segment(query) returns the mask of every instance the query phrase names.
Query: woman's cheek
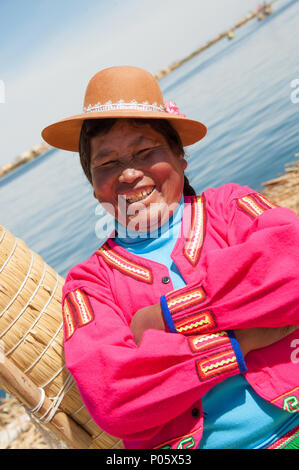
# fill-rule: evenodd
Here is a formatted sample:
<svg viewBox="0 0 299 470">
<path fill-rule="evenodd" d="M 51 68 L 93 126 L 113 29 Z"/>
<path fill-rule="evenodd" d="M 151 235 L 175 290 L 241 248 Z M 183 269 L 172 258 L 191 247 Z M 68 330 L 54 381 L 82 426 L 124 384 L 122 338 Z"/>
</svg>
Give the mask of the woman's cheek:
<svg viewBox="0 0 299 470">
<path fill-rule="evenodd" d="M 99 189 L 110 188 L 110 192 L 113 179 L 113 176 L 112 172 L 106 169 L 95 169 L 92 173 L 92 178 L 93 186 L 99 188 Z"/>
<path fill-rule="evenodd" d="M 110 202 L 113 198 L 112 187 L 112 183 L 111 181 L 101 177 L 102 176 L 97 176 L 93 178 L 92 177 L 92 181 L 94 190 L 96 197 L 99 201 L 100 202 Z"/>
<path fill-rule="evenodd" d="M 173 169 L 169 163 L 165 162 L 160 162 L 152 166 L 152 171 L 154 172 L 157 179 L 158 180 L 165 181 L 165 179 L 171 177 L 174 170 Z"/>
</svg>

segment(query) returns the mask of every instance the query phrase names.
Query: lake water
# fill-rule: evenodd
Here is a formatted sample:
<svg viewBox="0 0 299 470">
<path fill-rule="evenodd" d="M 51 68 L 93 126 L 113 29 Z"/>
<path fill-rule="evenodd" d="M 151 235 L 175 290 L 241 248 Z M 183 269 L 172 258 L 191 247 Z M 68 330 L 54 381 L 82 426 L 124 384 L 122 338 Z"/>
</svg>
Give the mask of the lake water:
<svg viewBox="0 0 299 470">
<path fill-rule="evenodd" d="M 291 102 L 291 81 L 299 77 L 298 60 L 299 30 L 298 26 L 299 2 L 282 0 L 275 4 L 275 13 L 262 21 L 254 20 L 237 30 L 234 40 L 223 40 L 161 80 L 160 84 L 166 99 L 175 100 L 181 111 L 191 118 L 203 121 L 208 126 L 208 134 L 202 141 L 186 149 L 189 163 L 187 174 L 192 184 L 198 192 L 230 182 L 248 185 L 255 189 L 262 189 L 262 183 L 283 173 L 285 164 L 295 160 L 294 155 L 298 150 L 298 127 L 299 105 Z M 77 153 L 54 150 L 17 170 L 0 181 L 0 223 L 24 241 L 61 275 L 65 276 L 70 267 L 87 258 L 99 247 L 100 242 L 95 233 L 95 227 L 98 217 L 95 212 L 97 206 L 92 190 L 81 169 Z"/>
</svg>

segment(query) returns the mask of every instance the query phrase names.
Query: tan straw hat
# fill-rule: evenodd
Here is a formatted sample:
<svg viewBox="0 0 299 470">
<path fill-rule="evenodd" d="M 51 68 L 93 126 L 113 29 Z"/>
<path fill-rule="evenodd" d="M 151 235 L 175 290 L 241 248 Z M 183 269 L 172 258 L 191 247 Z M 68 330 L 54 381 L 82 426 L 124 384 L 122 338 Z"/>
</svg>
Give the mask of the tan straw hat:
<svg viewBox="0 0 299 470">
<path fill-rule="evenodd" d="M 190 145 L 200 140 L 205 136 L 207 129 L 201 122 L 189 119 L 179 112 L 175 102 L 164 103 L 162 92 L 156 79 L 148 72 L 140 68 L 129 66 L 117 66 L 102 70 L 92 77 L 88 84 L 85 94 L 83 113 L 69 117 L 46 127 L 42 132 L 43 139 L 52 146 L 66 150 L 78 152 L 81 128 L 84 120 L 89 119 L 118 118 L 134 118 L 167 119 L 177 131 L 184 146 Z"/>
</svg>

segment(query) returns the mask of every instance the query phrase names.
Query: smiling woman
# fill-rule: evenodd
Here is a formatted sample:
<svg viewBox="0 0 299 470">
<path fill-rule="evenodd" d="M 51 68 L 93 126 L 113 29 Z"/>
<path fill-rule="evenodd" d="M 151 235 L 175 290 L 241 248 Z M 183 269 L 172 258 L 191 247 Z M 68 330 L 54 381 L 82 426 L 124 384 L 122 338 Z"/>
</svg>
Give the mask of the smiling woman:
<svg viewBox="0 0 299 470">
<path fill-rule="evenodd" d="M 187 178 L 184 173 L 187 163 L 184 157 L 184 151 L 177 133 L 166 120 L 125 120 L 102 120 L 86 121 L 82 127 L 79 147 L 82 166 L 87 177 L 94 187 L 94 194 L 98 201 L 120 222 L 129 228 L 144 231 L 156 230 L 158 225 L 165 223 L 171 216 L 180 199 L 183 189 L 185 195 L 195 195 L 195 191 L 190 186 Z"/>
<path fill-rule="evenodd" d="M 299 367 L 292 361 L 290 346 L 298 334 L 298 267 L 299 221 L 294 212 L 277 206 L 249 187 L 231 184 L 208 189 L 201 195 L 195 194 L 184 174 L 187 164 L 183 147 L 201 140 L 207 131 L 203 124 L 189 119 L 179 112 L 175 104 L 165 104 L 158 82 L 148 72 L 134 67 L 122 66 L 101 70 L 89 82 L 85 96 L 83 113 L 62 120 L 45 128 L 42 137 L 51 145 L 80 153 L 82 167 L 93 188 L 95 198 L 115 217 L 115 229 L 107 240 L 89 259 L 70 269 L 63 290 L 63 315 L 66 365 L 75 379 L 82 398 L 94 421 L 109 434 L 123 439 L 126 448 L 249 448 L 298 446 L 299 409 L 289 405 L 299 401 Z"/>
</svg>

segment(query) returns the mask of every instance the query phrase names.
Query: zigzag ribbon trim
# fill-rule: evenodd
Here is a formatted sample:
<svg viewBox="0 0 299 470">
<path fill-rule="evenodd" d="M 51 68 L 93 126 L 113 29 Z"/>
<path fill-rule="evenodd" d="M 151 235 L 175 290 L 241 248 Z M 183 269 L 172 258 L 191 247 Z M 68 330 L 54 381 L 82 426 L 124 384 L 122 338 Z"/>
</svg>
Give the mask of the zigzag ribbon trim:
<svg viewBox="0 0 299 470">
<path fill-rule="evenodd" d="M 192 315 L 190 315 L 179 320 L 174 322 L 175 327 L 178 333 L 181 333 L 187 335 L 193 335 L 196 333 L 200 333 L 211 330 L 217 326 L 216 321 L 213 314 L 211 310 L 205 310 Z"/>
<path fill-rule="evenodd" d="M 227 359 L 216 363 L 211 365 L 204 368 L 203 369 L 204 373 L 205 373 L 210 370 L 218 368 L 221 366 L 234 362 L 236 358 L 234 356 L 233 358 Z"/>
<path fill-rule="evenodd" d="M 224 331 L 212 334 L 195 336 L 188 337 L 190 347 L 193 353 L 197 353 L 206 350 L 215 348 L 221 346 L 225 344 L 230 343 L 230 340 L 227 334 L 228 333 Z"/>
<path fill-rule="evenodd" d="M 197 288 L 172 297 L 170 297 L 174 291 L 170 294 L 166 294 L 165 296 L 167 303 L 169 311 L 173 314 L 190 307 L 198 304 L 204 301 L 206 297 L 206 293 L 202 287 Z"/>
<path fill-rule="evenodd" d="M 208 320 L 205 319 L 195 323 L 190 323 L 192 324 L 180 328 L 176 330 L 179 332 L 184 332 L 188 330 L 194 330 L 196 327 L 208 324 L 209 323 Z"/>
<path fill-rule="evenodd" d="M 185 256 L 192 265 L 193 267 L 197 264 L 200 257 L 201 250 L 203 243 L 205 232 L 205 225 L 206 221 L 204 203 L 204 195 L 192 198 L 192 208 L 191 223 L 190 232 L 187 240 L 185 244 L 183 252 Z"/>
<path fill-rule="evenodd" d="M 210 339 L 216 338 L 223 337 L 223 336 L 228 337 L 227 332 L 223 331 L 224 332 L 215 333 L 204 335 L 197 336 L 195 341 L 196 343 L 200 343 L 206 341 Z"/>
<path fill-rule="evenodd" d="M 238 363 L 234 352 L 231 347 L 229 350 L 209 356 L 207 358 L 196 361 L 196 367 L 199 378 L 202 382 L 210 379 L 218 375 L 226 373 L 238 368 Z"/>
<path fill-rule="evenodd" d="M 153 278 L 152 273 L 150 269 L 138 264 L 131 261 L 117 253 L 110 247 L 105 243 L 96 253 L 102 257 L 109 265 L 125 274 L 130 276 L 139 281 L 145 282 L 151 284 L 153 283 Z"/>
</svg>

